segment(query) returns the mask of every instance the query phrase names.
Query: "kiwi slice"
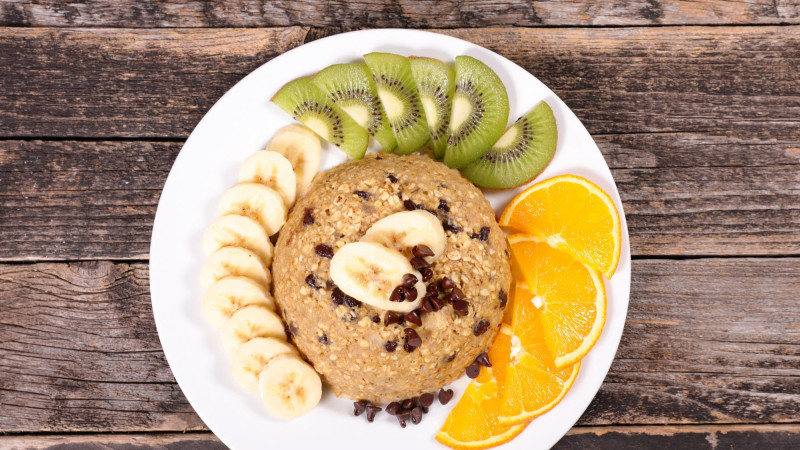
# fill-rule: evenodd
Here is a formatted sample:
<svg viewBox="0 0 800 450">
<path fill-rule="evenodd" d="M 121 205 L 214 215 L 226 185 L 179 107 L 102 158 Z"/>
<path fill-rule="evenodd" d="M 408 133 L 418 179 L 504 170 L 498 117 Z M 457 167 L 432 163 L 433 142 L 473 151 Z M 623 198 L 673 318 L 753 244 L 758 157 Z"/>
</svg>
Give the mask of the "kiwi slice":
<svg viewBox="0 0 800 450">
<path fill-rule="evenodd" d="M 377 93 L 377 88 L 372 80 L 370 73 L 364 64 L 338 64 L 327 67 L 312 77 L 312 82 L 326 92 L 334 103 L 342 109 L 380 143 L 385 151 L 392 151 L 397 145 Z"/>
<path fill-rule="evenodd" d="M 485 154 L 500 137 L 505 129 L 508 120 L 509 104 L 506 89 L 502 82 L 492 69 L 477 59 L 467 56 L 457 56 L 455 62 L 455 85 L 449 129 L 448 143 L 443 162 L 449 167 L 460 168 L 473 162 Z"/>
<path fill-rule="evenodd" d="M 307 126 L 325 140 L 336 146 L 354 159 L 361 159 L 366 152 L 369 141 L 369 134 L 345 112 L 341 109 L 318 87 L 311 81 L 310 77 L 303 77 L 292 81 L 283 86 L 273 97 L 271 101 L 288 113 L 294 118 Z"/>
<path fill-rule="evenodd" d="M 478 186 L 489 188 L 511 188 L 528 182 L 541 172 L 551 160 L 555 152 L 557 139 L 557 127 L 552 110 L 548 104 L 542 101 L 529 112 L 518 119 L 500 138 L 485 155 L 461 170 L 464 176 Z"/>
<path fill-rule="evenodd" d="M 403 154 L 412 153 L 425 145 L 430 138 L 429 130 L 417 91 L 417 86 L 412 74 L 411 65 L 408 58 L 399 55 L 388 53 L 372 53 L 363 55 L 377 88 L 379 96 L 397 142 L 396 153 Z"/>
<path fill-rule="evenodd" d="M 409 58 L 413 75 L 416 82 L 420 99 L 430 131 L 431 140 L 430 144 L 432 148 L 435 158 L 441 160 L 447 147 L 448 130 L 451 108 L 451 103 L 455 84 L 454 80 L 455 76 L 453 70 L 446 64 L 436 59 L 413 56 Z"/>
</svg>

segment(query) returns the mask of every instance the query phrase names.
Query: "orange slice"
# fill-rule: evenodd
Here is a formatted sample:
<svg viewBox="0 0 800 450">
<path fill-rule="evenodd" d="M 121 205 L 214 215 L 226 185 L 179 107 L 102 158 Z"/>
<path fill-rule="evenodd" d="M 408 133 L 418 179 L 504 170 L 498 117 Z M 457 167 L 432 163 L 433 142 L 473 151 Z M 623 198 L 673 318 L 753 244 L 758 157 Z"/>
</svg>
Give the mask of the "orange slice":
<svg viewBox="0 0 800 450">
<path fill-rule="evenodd" d="M 522 337 L 517 336 L 511 326 L 503 324 L 488 354 L 493 367 L 493 373 L 499 388 L 501 404 L 499 423 L 505 425 L 514 425 L 527 422 L 551 409 L 561 401 L 573 384 L 580 367 L 579 362 L 567 367 L 559 369 L 555 367 L 552 357 L 544 342 L 543 335 L 539 329 L 526 330 Z"/>
<path fill-rule="evenodd" d="M 602 277 L 598 271 L 572 258 L 569 254 L 553 248 L 536 237 L 516 233 L 508 238 L 513 257 L 524 277 L 529 296 L 525 299 L 524 291 L 514 297 L 513 328 L 528 353 L 537 354 L 536 345 L 543 339 L 553 358 L 556 367 L 561 368 L 574 364 L 587 354 L 599 338 L 605 322 L 606 312 L 606 294 Z"/>
<path fill-rule="evenodd" d="M 500 400 L 497 394 L 497 385 L 490 369 L 482 368 L 480 375 L 470 383 L 459 401 L 450 413 L 443 426 L 436 436 L 436 440 L 449 447 L 456 449 L 485 449 L 497 446 L 510 441 L 523 431 L 527 424 L 509 425 L 500 424 L 498 413 L 501 406 Z"/>
<path fill-rule="evenodd" d="M 585 178 L 573 175 L 564 175 L 554 177 L 529 187 L 514 198 L 504 211 L 499 221 L 500 225 L 533 235 L 603 273 L 607 278 L 611 278 L 618 266 L 621 250 L 621 229 L 619 215 L 612 199 L 599 187 Z"/>
</svg>

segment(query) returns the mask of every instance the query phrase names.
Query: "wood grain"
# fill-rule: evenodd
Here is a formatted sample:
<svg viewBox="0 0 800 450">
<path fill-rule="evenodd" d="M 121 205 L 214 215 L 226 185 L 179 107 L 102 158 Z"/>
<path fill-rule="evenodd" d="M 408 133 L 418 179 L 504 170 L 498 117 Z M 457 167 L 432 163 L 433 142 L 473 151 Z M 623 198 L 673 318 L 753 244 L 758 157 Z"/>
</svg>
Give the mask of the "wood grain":
<svg viewBox="0 0 800 450">
<path fill-rule="evenodd" d="M 741 423 L 796 422 L 800 400 L 800 326 L 800 311 L 796 296 L 800 289 L 800 258 L 661 260 L 636 260 L 633 270 L 632 298 L 625 332 L 616 359 L 603 387 L 579 423 L 586 425 L 626 424 Z M 131 432 L 200 430 L 204 427 L 175 384 L 160 350 L 148 300 L 147 265 L 101 262 L 0 265 L 0 433 L 50 432 L 57 433 L 98 430 Z"/>
<path fill-rule="evenodd" d="M 721 134 L 755 133 L 767 137 L 796 136 L 800 123 L 800 89 L 795 68 L 800 66 L 800 26 L 766 27 L 657 27 L 653 28 L 459 29 L 440 31 L 486 46 L 526 68 L 561 96 L 593 134 L 688 132 L 709 132 Z M 185 138 L 206 111 L 235 82 L 273 56 L 303 42 L 309 30 L 297 27 L 284 29 L 158 29 L 140 30 L 92 29 L 5 28 L 0 37 L 0 87 L 0 137 Z"/>
<path fill-rule="evenodd" d="M 424 27 L 475 27 L 494 26 L 585 25 L 743 24 L 800 23 L 800 9 L 794 0 L 698 1 L 660 0 L 651 1 L 637 0 L 621 2 L 596 2 L 573 0 L 507 1 L 447 0 L 443 1 L 377 0 L 315 2 L 311 0 L 289 1 L 266 1 L 246 0 L 234 2 L 220 0 L 204 1 L 197 0 L 133 2 L 106 0 L 87 2 L 6 0 L 0 7 L 0 25 L 25 26 L 99 26 L 122 27 L 254 27 L 300 25 L 310 26 L 383 27 L 417 28 Z"/>
<path fill-rule="evenodd" d="M 554 449 L 576 449 L 619 450 L 649 448 L 677 448 L 705 450 L 749 448 L 767 448 L 775 450 L 793 450 L 800 441 L 800 425 L 695 425 L 687 426 L 573 427 Z M 212 434 L 205 431 L 186 434 L 160 433 L 113 435 L 96 434 L 92 435 L 0 436 L 0 447 L 7 450 L 79 450 L 87 448 L 94 450 L 198 450 L 224 450 L 228 448 Z"/>
<path fill-rule="evenodd" d="M 597 135 L 596 140 L 613 171 L 628 220 L 633 255 L 800 255 L 800 136 L 772 137 L 725 136 L 700 133 Z M 140 260 L 148 258 L 153 217 L 164 182 L 182 142 L 124 142 L 36 141 L 0 141 L 0 241 L 0 261 L 95 259 Z"/>
</svg>

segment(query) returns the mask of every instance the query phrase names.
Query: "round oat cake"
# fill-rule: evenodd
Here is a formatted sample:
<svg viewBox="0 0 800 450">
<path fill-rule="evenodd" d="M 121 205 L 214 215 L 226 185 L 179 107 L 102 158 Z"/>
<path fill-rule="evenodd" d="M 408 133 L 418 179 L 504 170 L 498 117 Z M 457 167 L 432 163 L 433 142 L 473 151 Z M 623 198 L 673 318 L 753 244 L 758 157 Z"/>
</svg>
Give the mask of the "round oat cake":
<svg viewBox="0 0 800 450">
<path fill-rule="evenodd" d="M 380 404 L 413 397 L 436 390 L 458 379 L 479 354 L 487 350 L 494 338 L 501 322 L 511 281 L 509 258 L 503 233 L 496 222 L 493 210 L 481 192 L 458 172 L 422 155 L 371 154 L 359 161 L 349 161 L 317 176 L 306 195 L 297 202 L 279 236 L 273 266 L 274 296 L 293 341 L 338 396 Z M 332 300 L 333 284 L 329 275 L 330 256 L 315 250 L 319 244 L 327 245 L 335 252 L 345 244 L 359 240 L 373 223 L 391 214 L 413 208 L 423 208 L 437 215 L 442 222 L 447 238 L 445 251 L 433 266 L 433 283 L 447 276 L 464 292 L 469 305 L 468 314 L 459 317 L 448 303 L 441 310 L 422 314 L 422 327 L 409 323 L 384 325 L 385 311 L 366 305 L 335 304 Z M 422 339 L 422 345 L 410 353 L 404 349 L 404 330 L 412 327 Z"/>
</svg>

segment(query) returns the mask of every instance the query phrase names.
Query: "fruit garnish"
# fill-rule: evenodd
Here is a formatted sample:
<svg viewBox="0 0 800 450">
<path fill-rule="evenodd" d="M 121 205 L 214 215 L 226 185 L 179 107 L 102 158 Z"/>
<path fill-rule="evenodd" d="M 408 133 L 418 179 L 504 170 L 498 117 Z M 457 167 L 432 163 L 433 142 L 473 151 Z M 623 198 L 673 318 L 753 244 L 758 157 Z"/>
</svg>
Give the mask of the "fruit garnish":
<svg viewBox="0 0 800 450">
<path fill-rule="evenodd" d="M 367 67 L 363 64 L 338 64 L 327 67 L 312 77 L 312 81 L 330 96 L 331 100 L 341 108 L 372 136 L 380 143 L 384 150 L 391 151 L 395 148 L 397 144 L 379 98 L 377 88 Z"/>
<path fill-rule="evenodd" d="M 369 140 L 369 134 L 345 112 L 336 105 L 309 77 L 295 79 L 283 86 L 272 98 L 272 102 L 288 113 L 296 120 L 306 125 L 323 139 L 338 147 L 354 159 L 361 159 L 366 151 Z"/>
<path fill-rule="evenodd" d="M 485 64 L 474 58 L 467 56 L 457 56 L 455 62 L 455 84 L 450 121 L 448 129 L 449 135 L 443 163 L 450 167 L 460 168 L 472 163 L 489 151 L 491 147 L 501 136 L 507 125 L 509 109 L 509 102 L 505 87 L 495 72 Z"/>
<path fill-rule="evenodd" d="M 443 62 L 433 58 L 417 57 L 410 57 L 412 72 L 417 84 L 418 93 L 422 104 L 430 131 L 431 139 L 430 144 L 435 158 L 441 160 L 447 147 L 448 131 L 451 109 L 451 105 L 455 84 L 455 77 L 453 69 Z"/>
<path fill-rule="evenodd" d="M 399 55 L 388 53 L 371 53 L 363 56 L 365 60 L 377 87 L 377 91 L 397 142 L 396 153 L 401 154 L 411 153 L 421 148 L 430 139 L 430 135 L 424 111 L 421 104 L 416 85 L 408 58 Z"/>
<path fill-rule="evenodd" d="M 305 193 L 319 169 L 321 158 L 321 144 L 318 135 L 308 128 L 299 124 L 292 124 L 281 128 L 277 131 L 266 147 L 265 151 L 278 153 L 288 159 L 295 173 L 296 183 L 296 197 L 300 197 Z M 245 162 L 240 172 L 240 183 L 243 172 L 247 171 Z M 293 206 L 287 202 L 287 207 Z"/>
<path fill-rule="evenodd" d="M 543 170 L 552 159 L 556 149 L 557 129 L 554 115 L 548 104 L 543 101 L 537 104 L 531 111 L 521 117 L 505 132 L 489 151 L 476 161 L 461 169 L 464 176 L 478 186 L 489 188 L 509 188 L 521 185 L 531 180 Z"/>
<path fill-rule="evenodd" d="M 620 219 L 614 202 L 601 188 L 584 178 L 573 175 L 561 175 L 546 180 L 529 187 L 514 198 L 504 211 L 499 221 L 500 225 L 533 235 L 582 262 L 600 271 L 608 278 L 612 277 L 619 262 L 621 251 L 621 232 Z"/>
<path fill-rule="evenodd" d="M 492 379 L 491 370 L 483 367 L 480 376 L 470 383 L 459 401 L 449 414 L 444 424 L 436 436 L 436 440 L 449 447 L 456 449 L 484 449 L 494 447 L 510 441 L 523 431 L 527 424 L 521 424 L 508 426 L 500 423 L 500 417 L 501 401 L 497 395 L 496 387 L 492 388 L 497 383 Z"/>
<path fill-rule="evenodd" d="M 513 302 L 513 332 L 520 340 L 523 348 L 531 355 L 541 355 L 540 343 L 544 342 L 552 357 L 555 367 L 562 368 L 574 364 L 587 354 L 599 338 L 605 322 L 606 312 L 606 296 L 603 280 L 599 271 L 574 259 L 568 254 L 552 247 L 537 237 L 517 233 L 508 238 L 512 256 L 524 277 L 525 286 L 517 285 Z"/>
</svg>

